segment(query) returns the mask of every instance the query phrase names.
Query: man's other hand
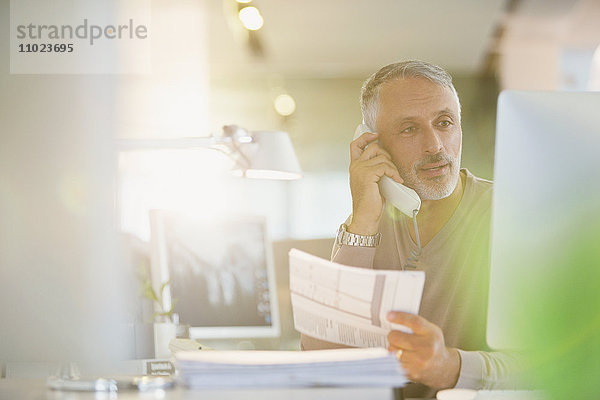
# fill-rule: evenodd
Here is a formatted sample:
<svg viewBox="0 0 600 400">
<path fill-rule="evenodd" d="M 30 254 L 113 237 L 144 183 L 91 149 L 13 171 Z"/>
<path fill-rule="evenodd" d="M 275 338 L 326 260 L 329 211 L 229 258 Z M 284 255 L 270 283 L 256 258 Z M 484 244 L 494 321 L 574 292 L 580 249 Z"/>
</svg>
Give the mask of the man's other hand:
<svg viewBox="0 0 600 400">
<path fill-rule="evenodd" d="M 417 315 L 401 312 L 391 311 L 387 316 L 388 320 L 393 323 L 402 325 L 412 330 L 412 334 L 392 329 L 388 336 L 389 346 L 388 350 L 397 353 L 400 361 L 407 374 L 408 378 L 415 382 L 421 383 L 436 389 L 454 388 L 458 379 L 460 370 L 460 355 L 456 349 L 446 347 L 442 331 L 438 326 Z"/>
<path fill-rule="evenodd" d="M 350 144 L 350 184 L 353 206 L 352 221 L 348 228 L 349 232 L 365 235 L 373 235 L 378 233 L 379 223 L 383 208 L 383 201 L 379 191 L 378 183 L 381 177 L 385 175 L 399 183 L 403 182 L 396 167 L 392 162 L 390 154 L 383 150 L 377 142 L 378 134 L 368 132 L 363 134 Z"/>
</svg>

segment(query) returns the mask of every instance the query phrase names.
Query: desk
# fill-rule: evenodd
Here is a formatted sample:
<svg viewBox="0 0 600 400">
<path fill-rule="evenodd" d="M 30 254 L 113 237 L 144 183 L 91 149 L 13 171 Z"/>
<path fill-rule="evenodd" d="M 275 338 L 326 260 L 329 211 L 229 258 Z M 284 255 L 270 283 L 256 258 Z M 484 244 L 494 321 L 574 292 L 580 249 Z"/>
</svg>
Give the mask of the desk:
<svg viewBox="0 0 600 400">
<path fill-rule="evenodd" d="M 115 393 L 97 392 L 68 392 L 54 391 L 46 388 L 45 380 L 35 379 L 0 379 L 0 399 L 5 400 L 111 400 L 189 400 L 193 399 L 212 400 L 336 400 L 394 400 L 393 390 L 388 388 L 313 388 L 291 389 L 248 389 L 206 390 L 189 390 L 178 388 L 162 392 L 139 392 L 131 391 Z"/>
</svg>

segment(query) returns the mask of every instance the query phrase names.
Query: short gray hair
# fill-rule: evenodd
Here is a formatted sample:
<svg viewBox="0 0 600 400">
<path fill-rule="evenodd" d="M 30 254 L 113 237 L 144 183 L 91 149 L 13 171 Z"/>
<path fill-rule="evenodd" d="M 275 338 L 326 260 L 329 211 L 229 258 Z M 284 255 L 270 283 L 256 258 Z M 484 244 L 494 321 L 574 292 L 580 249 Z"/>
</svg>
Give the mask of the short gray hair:
<svg viewBox="0 0 600 400">
<path fill-rule="evenodd" d="M 410 60 L 389 64 L 383 67 L 368 78 L 362 85 L 360 102 L 364 123 L 373 130 L 376 130 L 376 124 L 379 105 L 379 93 L 382 85 L 390 81 L 397 79 L 407 79 L 419 77 L 425 78 L 436 84 L 451 90 L 456 99 L 458 105 L 459 119 L 461 107 L 458 95 L 452 83 L 452 78 L 448 72 L 436 65 L 418 60 Z"/>
</svg>

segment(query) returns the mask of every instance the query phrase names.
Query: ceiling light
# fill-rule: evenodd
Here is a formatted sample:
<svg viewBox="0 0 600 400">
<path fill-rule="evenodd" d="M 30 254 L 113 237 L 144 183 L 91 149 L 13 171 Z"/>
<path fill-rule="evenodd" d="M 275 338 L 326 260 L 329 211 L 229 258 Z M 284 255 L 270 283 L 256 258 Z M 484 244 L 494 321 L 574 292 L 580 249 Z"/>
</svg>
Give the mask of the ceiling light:
<svg viewBox="0 0 600 400">
<path fill-rule="evenodd" d="M 275 98 L 274 103 L 274 107 L 277 113 L 283 116 L 288 116 L 294 113 L 296 108 L 296 104 L 294 100 L 290 95 L 286 94 L 280 94 Z"/>
<path fill-rule="evenodd" d="M 242 8 L 239 12 L 239 17 L 242 23 L 246 29 L 251 30 L 256 30 L 260 29 L 263 25 L 263 19 L 258 9 L 252 6 Z"/>
<path fill-rule="evenodd" d="M 238 3 L 243 4 L 247 4 L 251 2 L 253 0 L 236 0 L 237 2 Z"/>
</svg>

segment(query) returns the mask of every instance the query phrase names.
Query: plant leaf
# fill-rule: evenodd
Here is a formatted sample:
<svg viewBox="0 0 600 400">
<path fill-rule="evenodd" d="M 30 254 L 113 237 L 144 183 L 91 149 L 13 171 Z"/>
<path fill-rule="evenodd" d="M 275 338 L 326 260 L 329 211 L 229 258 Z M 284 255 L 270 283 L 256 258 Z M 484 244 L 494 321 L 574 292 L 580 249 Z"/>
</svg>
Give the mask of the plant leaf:
<svg viewBox="0 0 600 400">
<path fill-rule="evenodd" d="M 159 300 L 155 292 L 152 287 L 151 283 L 149 282 L 144 282 L 141 287 L 141 294 L 145 297 L 153 301 L 159 302 Z"/>
<path fill-rule="evenodd" d="M 171 282 L 171 279 L 168 280 L 161 285 L 160 290 L 160 298 L 164 297 L 163 296 L 164 290 L 167 285 Z"/>
</svg>

